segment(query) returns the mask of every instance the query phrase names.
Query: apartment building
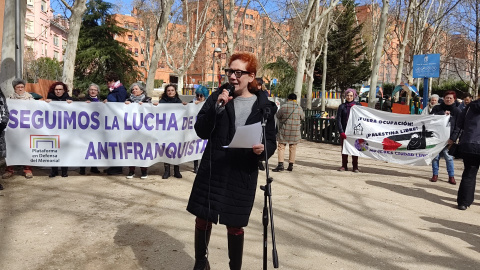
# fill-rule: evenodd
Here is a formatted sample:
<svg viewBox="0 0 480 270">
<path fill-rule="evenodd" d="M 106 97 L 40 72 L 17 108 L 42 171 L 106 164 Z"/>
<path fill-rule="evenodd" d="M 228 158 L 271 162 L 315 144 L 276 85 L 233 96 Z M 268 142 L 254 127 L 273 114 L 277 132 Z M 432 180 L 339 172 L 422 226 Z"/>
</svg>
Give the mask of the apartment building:
<svg viewBox="0 0 480 270">
<path fill-rule="evenodd" d="M 25 24 L 25 43 L 24 41 L 26 59 L 33 57 L 35 59 L 42 57 L 48 57 L 63 61 L 63 57 L 67 42 L 68 20 L 60 15 L 54 15 L 54 11 L 50 5 L 50 0 L 27 0 L 27 4 Z"/>
</svg>

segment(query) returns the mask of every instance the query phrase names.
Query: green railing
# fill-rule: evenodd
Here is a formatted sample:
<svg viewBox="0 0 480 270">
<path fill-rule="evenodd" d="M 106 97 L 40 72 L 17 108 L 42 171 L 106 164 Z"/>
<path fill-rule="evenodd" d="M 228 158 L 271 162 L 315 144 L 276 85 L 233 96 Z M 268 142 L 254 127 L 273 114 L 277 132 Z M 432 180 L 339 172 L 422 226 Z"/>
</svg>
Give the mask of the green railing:
<svg viewBox="0 0 480 270">
<path fill-rule="evenodd" d="M 304 118 L 306 119 L 302 124 L 302 138 L 311 141 L 325 143 L 336 144 L 340 144 L 340 137 L 336 127 L 336 118 L 317 118 L 313 116 Z"/>
</svg>

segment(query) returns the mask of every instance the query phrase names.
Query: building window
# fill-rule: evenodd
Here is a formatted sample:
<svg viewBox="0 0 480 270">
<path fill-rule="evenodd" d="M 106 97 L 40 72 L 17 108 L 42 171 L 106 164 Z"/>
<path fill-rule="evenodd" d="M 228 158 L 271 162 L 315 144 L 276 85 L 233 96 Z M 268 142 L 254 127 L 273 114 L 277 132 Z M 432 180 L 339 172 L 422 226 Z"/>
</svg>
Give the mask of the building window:
<svg viewBox="0 0 480 270">
<path fill-rule="evenodd" d="M 254 19 L 253 15 L 250 15 L 250 19 Z"/>
<path fill-rule="evenodd" d="M 47 48 L 48 50 L 47 45 L 48 44 L 44 44 L 44 51 L 45 51 L 44 55 L 47 56 L 48 56 L 47 53 Z"/>
<path fill-rule="evenodd" d="M 136 35 L 134 39 L 135 41 L 136 42 L 140 41 L 139 40 L 137 36 Z"/>
<path fill-rule="evenodd" d="M 132 35 L 128 35 L 128 40 L 131 41 L 132 41 L 133 36 Z"/>
<path fill-rule="evenodd" d="M 27 0 L 27 4 L 28 6 L 33 7 L 34 5 L 34 0 Z"/>
<path fill-rule="evenodd" d="M 54 51 L 54 58 L 57 60 L 59 60 L 59 55 L 58 51 Z"/>
<path fill-rule="evenodd" d="M 41 4 L 41 11 L 46 13 L 47 11 L 47 5 L 45 1 L 42 1 Z"/>
<path fill-rule="evenodd" d="M 54 35 L 53 40 L 54 45 L 57 46 L 59 45 L 59 39 L 58 35 Z"/>
<path fill-rule="evenodd" d="M 144 52 L 144 49 L 141 49 L 141 53 L 143 56 Z"/>
<path fill-rule="evenodd" d="M 212 43 L 211 46 L 213 48 L 215 48 L 215 43 Z"/>
<path fill-rule="evenodd" d="M 29 20 L 27 20 L 26 25 L 27 29 L 27 33 L 34 33 L 34 25 L 33 21 Z"/>
<path fill-rule="evenodd" d="M 215 32 L 213 31 L 211 31 L 211 37 L 215 37 Z"/>
<path fill-rule="evenodd" d="M 138 56 L 138 48 L 135 48 L 134 53 L 135 51 L 135 56 Z"/>
<path fill-rule="evenodd" d="M 140 64 L 141 67 L 144 67 L 144 61 L 141 61 Z"/>
<path fill-rule="evenodd" d="M 67 46 L 67 40 L 63 39 L 62 40 L 62 49 L 65 50 Z"/>
</svg>

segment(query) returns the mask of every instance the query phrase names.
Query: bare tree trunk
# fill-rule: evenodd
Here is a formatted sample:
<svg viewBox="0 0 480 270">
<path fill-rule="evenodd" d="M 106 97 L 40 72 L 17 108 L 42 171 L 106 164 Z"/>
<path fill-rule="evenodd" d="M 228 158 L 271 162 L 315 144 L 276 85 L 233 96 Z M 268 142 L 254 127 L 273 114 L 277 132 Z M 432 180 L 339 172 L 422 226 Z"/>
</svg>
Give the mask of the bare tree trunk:
<svg viewBox="0 0 480 270">
<path fill-rule="evenodd" d="M 11 83 L 16 75 L 16 69 L 15 48 L 16 50 L 15 35 L 15 25 L 15 1 L 5 0 L 3 29 L 2 46 L 1 51 L 2 49 L 0 80 L 0 86 L 3 93 L 6 97 L 13 94 L 14 90 Z M 26 0 L 21 0 L 21 25 L 19 26 L 21 30 L 21 39 L 24 39 L 26 5 Z M 21 51 L 22 55 L 24 51 L 22 47 Z"/>
<path fill-rule="evenodd" d="M 381 16 L 380 21 L 380 25 L 378 37 L 378 41 L 376 45 L 373 69 L 372 70 L 371 81 L 368 106 L 371 108 L 374 108 L 376 103 L 376 89 L 377 83 L 378 73 L 383 47 L 385 36 L 385 32 L 387 21 L 389 5 L 389 0 L 383 0 L 383 4 Z"/>
<path fill-rule="evenodd" d="M 330 14 L 328 14 L 327 19 L 327 25 L 325 31 L 323 49 L 324 56 L 323 57 L 322 79 L 322 92 L 321 107 L 321 111 L 324 112 L 325 111 L 326 103 L 326 80 L 327 74 L 328 46 L 328 35 L 330 24 Z"/>
<path fill-rule="evenodd" d="M 71 16 L 69 19 L 69 31 L 67 41 L 67 46 L 65 51 L 63 71 L 62 80 L 68 87 L 70 96 L 72 94 L 73 88 L 73 84 L 75 61 L 77 48 L 79 33 L 81 27 L 82 17 L 86 10 L 86 0 L 76 0 L 73 5 L 74 6 L 70 6 L 63 0 L 62 2 L 71 12 Z"/>
<path fill-rule="evenodd" d="M 409 3 L 407 14 L 404 31 L 403 38 L 400 44 L 399 52 L 398 63 L 397 71 L 395 79 L 395 86 L 399 85 L 401 82 L 402 78 L 404 61 L 405 57 L 405 50 L 407 43 L 408 45 L 408 40 L 410 25 L 410 20 L 411 22 L 410 16 L 412 12 L 414 6 L 414 2 L 416 2 L 416 0 L 410 0 Z M 399 96 L 399 92 L 398 91 L 395 97 L 395 100 L 398 100 Z"/>
<path fill-rule="evenodd" d="M 165 36 L 165 31 L 168 24 L 169 16 L 173 2 L 173 0 L 161 0 L 160 4 L 162 7 L 160 13 L 159 18 L 155 35 L 155 39 L 152 54 L 150 65 L 148 72 L 148 75 L 146 83 L 147 95 L 153 96 L 153 94 L 155 75 L 162 50 L 162 44 L 164 40 Z"/>
</svg>

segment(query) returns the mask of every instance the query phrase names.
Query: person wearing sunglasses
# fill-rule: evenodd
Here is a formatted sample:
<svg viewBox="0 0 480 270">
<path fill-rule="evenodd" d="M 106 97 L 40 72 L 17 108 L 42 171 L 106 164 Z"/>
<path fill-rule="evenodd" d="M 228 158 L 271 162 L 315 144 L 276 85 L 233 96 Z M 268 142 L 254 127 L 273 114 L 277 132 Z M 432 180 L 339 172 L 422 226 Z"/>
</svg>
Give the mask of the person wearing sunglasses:
<svg viewBox="0 0 480 270">
<path fill-rule="evenodd" d="M 226 225 L 228 238 L 228 252 L 230 269 L 241 269 L 243 253 L 244 235 L 243 227 L 247 226 L 254 201 L 257 187 L 258 169 L 258 162 L 266 153 L 269 157 L 276 151 L 276 137 L 274 117 L 277 109 L 275 104 L 267 99 L 266 95 L 258 91 L 255 78 L 258 63 L 256 58 L 252 53 L 234 53 L 229 60 L 229 68 L 225 69 L 229 84 L 234 87 L 233 93 L 221 87 L 208 98 L 199 112 L 194 127 L 199 138 L 208 140 L 198 170 L 192 189 L 187 209 L 191 213 L 196 216 L 195 225 L 195 264 L 194 269 L 209 269 L 209 265 L 206 255 L 212 227 L 212 223 Z M 238 127 L 260 122 L 266 118 L 265 135 L 261 142 L 249 148 L 224 148 L 225 145 L 229 145 Z"/>
</svg>

